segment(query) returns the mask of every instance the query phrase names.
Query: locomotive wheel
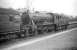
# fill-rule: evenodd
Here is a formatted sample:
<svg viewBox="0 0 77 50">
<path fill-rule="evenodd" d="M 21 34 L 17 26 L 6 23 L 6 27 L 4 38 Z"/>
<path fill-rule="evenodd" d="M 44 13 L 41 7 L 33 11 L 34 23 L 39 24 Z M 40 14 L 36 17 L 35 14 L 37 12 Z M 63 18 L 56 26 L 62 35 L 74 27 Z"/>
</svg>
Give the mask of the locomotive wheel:
<svg viewBox="0 0 77 50">
<path fill-rule="evenodd" d="M 26 37 L 26 31 L 22 32 L 22 31 L 17 34 L 18 38 L 21 38 Z"/>
<path fill-rule="evenodd" d="M 44 33 L 48 32 L 48 28 L 46 26 L 44 29 L 43 27 L 43 32 L 46 32 Z"/>
<path fill-rule="evenodd" d="M 17 36 L 14 34 L 8 34 L 6 37 L 6 39 L 11 40 L 11 39 L 15 39 Z"/>
<path fill-rule="evenodd" d="M 34 30 L 30 29 L 29 30 L 29 36 L 33 36 L 34 34 Z"/>
<path fill-rule="evenodd" d="M 37 30 L 38 34 L 42 34 L 43 33 L 42 30 L 39 29 Z"/>
</svg>

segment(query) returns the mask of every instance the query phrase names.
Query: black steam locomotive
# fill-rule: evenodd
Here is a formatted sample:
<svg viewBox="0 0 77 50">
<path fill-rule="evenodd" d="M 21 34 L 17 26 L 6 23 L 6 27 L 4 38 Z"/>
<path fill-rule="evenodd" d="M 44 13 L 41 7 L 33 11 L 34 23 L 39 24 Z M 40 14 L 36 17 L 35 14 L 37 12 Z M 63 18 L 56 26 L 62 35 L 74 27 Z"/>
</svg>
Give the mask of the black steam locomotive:
<svg viewBox="0 0 77 50">
<path fill-rule="evenodd" d="M 40 18 L 38 19 L 39 18 L 35 19 L 35 17 L 33 17 L 31 18 L 27 12 L 24 12 L 24 14 L 23 12 L 21 16 L 16 14 L 15 12 L 16 15 L 12 14 L 14 15 L 10 14 L 12 15 L 2 15 L 1 13 L 0 18 L 0 40 L 9 39 L 7 40 L 12 39 L 16 39 L 17 38 L 28 37 L 35 36 L 41 34 L 48 33 L 54 31 L 54 32 L 59 30 L 63 30 L 67 29 L 68 23 L 68 19 L 64 17 L 62 17 L 58 15 L 52 14 L 51 17 L 47 18 L 49 19 L 43 18 L 38 17 Z"/>
</svg>

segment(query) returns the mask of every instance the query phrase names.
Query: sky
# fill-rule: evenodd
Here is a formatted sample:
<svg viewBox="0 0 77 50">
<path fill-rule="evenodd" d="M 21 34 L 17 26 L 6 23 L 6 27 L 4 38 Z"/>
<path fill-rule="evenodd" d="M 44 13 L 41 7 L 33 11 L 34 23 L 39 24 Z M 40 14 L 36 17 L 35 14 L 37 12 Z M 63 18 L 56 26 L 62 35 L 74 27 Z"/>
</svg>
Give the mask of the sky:
<svg viewBox="0 0 77 50">
<path fill-rule="evenodd" d="M 2 7 L 9 8 L 7 7 L 16 9 L 19 8 L 24 8 L 26 5 L 26 0 L 0 0 L 0 6 Z"/>
<path fill-rule="evenodd" d="M 39 11 L 48 11 L 58 13 L 63 13 L 67 15 L 69 15 L 76 16 L 77 14 L 77 0 L 7 0 L 0 0 L 0 7 L 11 8 L 17 9 L 18 8 L 26 8 L 27 6 L 27 5 L 31 6 L 30 7 L 31 11 L 34 7 L 34 10 Z M 28 3 L 28 1 L 29 1 L 29 4 Z"/>
</svg>

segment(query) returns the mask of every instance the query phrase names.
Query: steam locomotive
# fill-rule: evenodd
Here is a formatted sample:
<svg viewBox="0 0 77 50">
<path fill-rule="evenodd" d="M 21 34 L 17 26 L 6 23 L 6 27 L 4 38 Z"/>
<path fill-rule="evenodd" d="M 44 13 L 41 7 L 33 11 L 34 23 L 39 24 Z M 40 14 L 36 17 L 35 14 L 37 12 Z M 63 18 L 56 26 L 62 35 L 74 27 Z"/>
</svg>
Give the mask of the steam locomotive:
<svg viewBox="0 0 77 50">
<path fill-rule="evenodd" d="M 22 13 L 21 17 L 20 15 L 15 16 L 17 15 L 13 16 L 15 15 L 0 15 L 0 40 L 4 40 L 8 39 L 6 40 L 14 39 L 18 38 L 27 37 L 35 36 L 41 34 L 45 34 L 46 32 L 46 34 L 53 31 L 55 32 L 55 31 L 67 29 L 68 23 L 69 23 L 67 18 L 59 16 L 60 15 L 56 15 L 52 14 L 51 17 L 47 18 L 49 19 L 44 18 L 40 18 L 39 16 L 39 19 L 35 19 L 35 17 L 33 17 L 31 18 L 27 12 L 23 12 L 25 13 Z"/>
</svg>

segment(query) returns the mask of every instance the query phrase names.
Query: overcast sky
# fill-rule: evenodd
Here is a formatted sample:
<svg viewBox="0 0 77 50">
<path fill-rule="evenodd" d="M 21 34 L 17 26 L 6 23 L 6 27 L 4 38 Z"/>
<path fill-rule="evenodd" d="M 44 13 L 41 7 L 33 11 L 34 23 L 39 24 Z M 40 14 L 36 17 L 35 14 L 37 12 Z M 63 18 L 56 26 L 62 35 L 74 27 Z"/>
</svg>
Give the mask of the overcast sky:
<svg viewBox="0 0 77 50">
<path fill-rule="evenodd" d="M 71 15 L 75 16 L 77 14 L 77 0 L 30 0 L 30 2 L 31 4 L 29 4 L 31 8 L 31 9 L 34 8 L 35 10 L 39 10 L 39 11 L 52 11 L 52 12 L 57 12 L 57 13 L 64 13 L 64 14 Z M 23 8 L 26 7 L 26 4 L 27 4 L 27 0 L 0 0 L 0 5 L 1 7 L 10 7 L 16 9 L 16 8 Z M 29 1 L 29 0 L 28 0 Z"/>
</svg>

